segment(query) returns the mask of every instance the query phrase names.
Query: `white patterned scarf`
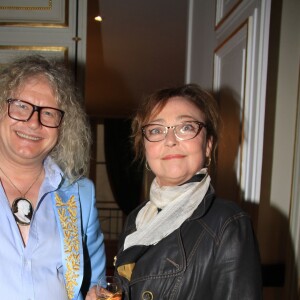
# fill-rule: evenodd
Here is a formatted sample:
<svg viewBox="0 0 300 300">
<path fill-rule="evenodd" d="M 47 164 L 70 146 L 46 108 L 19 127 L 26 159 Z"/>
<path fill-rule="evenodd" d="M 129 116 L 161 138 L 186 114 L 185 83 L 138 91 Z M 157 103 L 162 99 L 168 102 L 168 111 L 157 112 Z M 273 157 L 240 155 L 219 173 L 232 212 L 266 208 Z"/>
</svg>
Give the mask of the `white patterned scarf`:
<svg viewBox="0 0 300 300">
<path fill-rule="evenodd" d="M 166 186 L 160 187 L 157 182 L 156 177 L 152 182 L 150 190 L 150 200 L 139 212 L 136 219 L 136 224 L 137 230 L 126 237 L 124 245 L 124 250 L 135 245 L 146 245 L 144 246 L 154 245 L 180 227 L 183 222 L 192 215 L 192 214 L 201 202 L 205 195 L 210 185 L 210 177 L 207 172 L 207 168 L 203 168 L 198 174 L 205 174 L 204 178 L 199 182 L 190 182 L 177 186 Z"/>
</svg>

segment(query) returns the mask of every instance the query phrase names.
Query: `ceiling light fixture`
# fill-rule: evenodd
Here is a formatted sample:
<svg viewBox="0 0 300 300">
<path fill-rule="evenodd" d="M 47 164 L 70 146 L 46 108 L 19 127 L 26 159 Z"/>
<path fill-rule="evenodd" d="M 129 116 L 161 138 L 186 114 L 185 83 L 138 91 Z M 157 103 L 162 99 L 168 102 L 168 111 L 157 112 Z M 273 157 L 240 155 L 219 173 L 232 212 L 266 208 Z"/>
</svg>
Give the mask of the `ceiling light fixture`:
<svg viewBox="0 0 300 300">
<path fill-rule="evenodd" d="M 94 19 L 99 22 L 103 21 L 102 20 L 101 16 L 96 16 Z"/>
</svg>

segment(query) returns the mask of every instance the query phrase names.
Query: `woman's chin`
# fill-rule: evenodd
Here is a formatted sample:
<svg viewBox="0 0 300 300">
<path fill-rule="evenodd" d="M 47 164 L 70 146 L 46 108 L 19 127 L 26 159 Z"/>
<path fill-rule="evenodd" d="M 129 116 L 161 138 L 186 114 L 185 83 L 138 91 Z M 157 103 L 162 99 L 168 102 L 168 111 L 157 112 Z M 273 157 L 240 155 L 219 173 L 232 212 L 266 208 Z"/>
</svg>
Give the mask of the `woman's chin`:
<svg viewBox="0 0 300 300">
<path fill-rule="evenodd" d="M 182 171 L 181 174 L 177 174 L 173 173 L 168 176 L 161 177 L 157 176 L 157 181 L 160 186 L 174 186 L 179 185 L 183 183 L 188 180 L 191 176 L 190 176 L 187 174 L 182 174 Z"/>
</svg>

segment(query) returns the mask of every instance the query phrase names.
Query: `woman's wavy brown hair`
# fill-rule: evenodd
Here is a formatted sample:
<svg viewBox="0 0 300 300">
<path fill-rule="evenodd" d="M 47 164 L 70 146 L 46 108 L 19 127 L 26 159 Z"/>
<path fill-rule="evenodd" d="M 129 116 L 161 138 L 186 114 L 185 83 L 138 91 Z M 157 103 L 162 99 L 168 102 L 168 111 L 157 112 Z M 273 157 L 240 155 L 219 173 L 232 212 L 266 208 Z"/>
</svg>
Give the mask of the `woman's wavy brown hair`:
<svg viewBox="0 0 300 300">
<path fill-rule="evenodd" d="M 156 116 L 165 106 L 170 98 L 175 97 L 182 97 L 196 105 L 203 114 L 204 112 L 205 122 L 207 126 L 207 138 L 212 138 L 213 144 L 212 151 L 214 159 L 218 141 L 219 113 L 217 103 L 213 96 L 207 91 L 202 89 L 196 84 L 187 84 L 181 86 L 159 90 L 144 99 L 140 104 L 136 114 L 132 122 L 132 130 L 133 146 L 135 153 L 135 160 L 139 160 L 143 161 L 145 157 L 144 140 L 142 132 L 142 127 L 148 124 L 150 119 Z"/>
<path fill-rule="evenodd" d="M 10 64 L 0 72 L 0 115 L 1 119 L 5 115 L 7 107 L 6 100 L 14 95 L 17 90 L 31 78 L 36 78 L 41 76 L 47 79 L 54 92 L 59 108 L 65 112 L 63 119 L 58 132 L 58 142 L 49 154 L 62 170 L 68 179 L 72 182 L 88 174 L 90 158 L 91 135 L 89 123 L 85 112 L 82 106 L 82 100 L 78 92 L 75 87 L 72 74 L 63 63 L 53 60 L 47 59 L 39 55 L 32 55 L 19 58 Z"/>
</svg>

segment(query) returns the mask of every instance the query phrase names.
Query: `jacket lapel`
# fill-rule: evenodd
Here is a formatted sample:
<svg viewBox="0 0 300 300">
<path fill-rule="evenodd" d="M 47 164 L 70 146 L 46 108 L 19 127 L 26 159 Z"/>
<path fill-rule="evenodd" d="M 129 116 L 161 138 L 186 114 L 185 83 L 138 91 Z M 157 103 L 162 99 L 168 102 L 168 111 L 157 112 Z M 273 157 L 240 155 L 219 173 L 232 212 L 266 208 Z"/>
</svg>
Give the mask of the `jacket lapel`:
<svg viewBox="0 0 300 300">
<path fill-rule="evenodd" d="M 83 258 L 81 222 L 80 211 L 80 205 L 78 189 L 78 185 L 76 183 L 71 186 L 68 186 L 68 190 L 62 189 L 58 190 L 52 194 L 52 198 L 61 240 L 62 258 L 66 288 L 69 299 L 77 299 L 80 292 L 80 289 L 83 277 Z"/>
<path fill-rule="evenodd" d="M 116 259 L 116 264 L 115 266 L 117 270 L 118 274 L 124 277 L 128 280 L 130 281 L 133 270 L 135 266 L 135 262 L 151 247 L 149 246 L 133 246 L 120 253 Z"/>
</svg>

